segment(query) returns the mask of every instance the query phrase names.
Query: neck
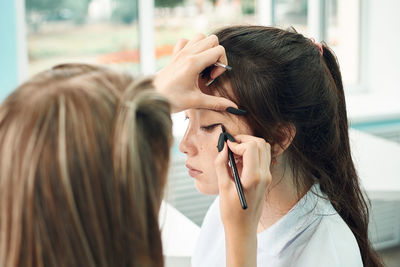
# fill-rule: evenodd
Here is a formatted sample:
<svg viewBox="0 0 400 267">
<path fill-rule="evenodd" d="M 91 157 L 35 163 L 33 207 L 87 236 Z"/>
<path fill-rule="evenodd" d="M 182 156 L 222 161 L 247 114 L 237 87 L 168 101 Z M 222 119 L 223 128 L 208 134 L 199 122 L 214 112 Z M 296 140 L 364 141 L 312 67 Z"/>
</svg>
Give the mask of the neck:
<svg viewBox="0 0 400 267">
<path fill-rule="evenodd" d="M 264 206 L 258 226 L 258 233 L 263 231 L 270 227 L 287 213 L 301 198 L 308 190 L 308 188 L 301 189 L 297 189 L 294 180 L 293 174 L 290 168 L 281 157 L 279 157 L 276 164 L 271 167 L 272 182 L 267 191 L 264 201 Z"/>
</svg>

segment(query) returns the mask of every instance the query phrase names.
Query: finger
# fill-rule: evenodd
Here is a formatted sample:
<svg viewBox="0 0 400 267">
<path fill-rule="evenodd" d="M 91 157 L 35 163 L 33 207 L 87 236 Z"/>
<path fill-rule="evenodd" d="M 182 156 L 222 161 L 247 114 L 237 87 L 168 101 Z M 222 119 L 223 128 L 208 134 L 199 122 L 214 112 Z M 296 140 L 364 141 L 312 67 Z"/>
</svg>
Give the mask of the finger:
<svg viewBox="0 0 400 267">
<path fill-rule="evenodd" d="M 180 39 L 179 39 L 177 43 L 175 45 L 173 51 L 173 55 L 177 54 L 177 53 L 185 47 L 189 41 L 190 40 L 182 38 Z"/>
<path fill-rule="evenodd" d="M 246 188 L 253 186 L 254 182 L 258 183 L 260 178 L 260 162 L 259 151 L 257 143 L 253 140 L 248 142 L 238 144 L 233 142 L 228 141 L 228 145 L 232 152 L 237 155 L 242 155 L 242 164 L 243 166 L 241 176 L 242 185 Z"/>
<path fill-rule="evenodd" d="M 218 66 L 218 67 L 213 68 L 210 74 L 210 76 L 213 80 L 214 79 L 218 77 L 226 71 L 226 69 Z M 223 52 L 221 56 L 217 61 L 223 64 L 228 65 L 228 62 L 225 50 L 225 48 L 223 48 Z"/>
<path fill-rule="evenodd" d="M 213 68 L 210 74 L 210 78 L 213 79 L 217 78 L 218 77 L 226 71 L 227 71 L 226 69 L 222 67 L 217 66 Z"/>
<path fill-rule="evenodd" d="M 225 53 L 225 49 L 220 45 L 217 46 L 213 47 L 195 55 L 194 58 L 195 62 L 200 65 L 198 65 L 199 69 L 199 73 L 205 69 L 207 67 L 212 65 L 217 62 L 220 62 L 224 64 L 227 64 L 226 54 Z M 225 68 L 221 68 L 219 67 L 213 69 L 222 69 L 222 74 L 225 70 Z"/>
<path fill-rule="evenodd" d="M 265 141 L 265 139 L 252 136 L 248 135 L 240 135 L 235 136 L 236 142 L 244 142 L 244 144 L 251 142 L 255 142 L 257 146 L 259 155 L 258 167 L 259 173 L 249 174 L 250 170 L 246 168 L 241 172 L 245 175 L 250 175 L 255 178 L 257 178 L 260 180 L 254 179 L 248 184 L 256 183 L 254 184 L 269 184 L 272 178 L 270 170 L 271 158 L 271 148 L 270 144 Z M 248 161 L 242 165 L 244 166 L 249 162 Z"/>
<path fill-rule="evenodd" d="M 241 134 L 240 135 L 236 135 L 234 136 L 235 140 L 239 142 L 239 143 L 242 142 L 254 141 L 259 142 L 264 142 L 266 141 L 262 138 L 249 135 Z"/>
<path fill-rule="evenodd" d="M 219 111 L 224 111 L 229 107 L 233 107 L 237 108 L 237 105 L 232 101 L 226 98 L 209 95 L 202 93 L 201 94 L 196 100 L 196 107 L 193 108 L 197 108 L 208 109 Z"/>
<path fill-rule="evenodd" d="M 202 52 L 206 50 L 214 47 L 218 45 L 219 44 L 218 37 L 215 35 L 210 35 L 204 39 L 200 40 L 196 43 L 195 43 L 190 47 L 188 51 L 193 54 L 197 54 Z"/>
<path fill-rule="evenodd" d="M 270 144 L 264 141 L 264 143 L 261 143 L 260 152 L 260 158 L 262 162 L 266 162 L 267 164 L 267 166 L 269 166 L 271 161 L 271 148 Z"/>
<path fill-rule="evenodd" d="M 232 179 L 229 172 L 229 168 L 227 163 L 228 161 L 228 155 L 227 146 L 224 146 L 223 150 L 218 154 L 215 160 L 215 165 L 218 182 L 219 188 L 221 190 L 227 190 L 231 185 L 232 187 Z"/>
<path fill-rule="evenodd" d="M 260 162 L 262 171 L 265 171 L 269 170 L 269 167 L 271 159 L 271 149 L 269 143 L 266 142 L 265 139 L 248 135 L 238 135 L 234 137 L 237 142 L 240 143 L 244 143 L 252 141 L 256 142 L 258 147 L 259 153 Z"/>
<path fill-rule="evenodd" d="M 239 156 L 242 157 L 243 171 L 245 167 L 253 170 L 258 167 L 259 167 L 259 151 L 257 143 L 254 141 L 252 141 L 241 143 L 232 142 L 228 140 L 227 143 L 229 147 L 234 154 Z"/>
<path fill-rule="evenodd" d="M 229 140 L 227 140 L 228 147 L 229 147 L 234 154 L 242 157 L 244 154 L 247 148 L 246 149 L 247 144 L 243 143 L 233 142 Z"/>
<path fill-rule="evenodd" d="M 186 47 L 190 48 L 188 47 L 190 47 L 199 41 L 204 39 L 207 37 L 204 34 L 200 33 L 196 34 L 187 44 Z"/>
<path fill-rule="evenodd" d="M 270 144 L 264 141 L 265 142 L 260 142 L 260 148 L 259 148 L 261 168 L 262 173 L 266 175 L 266 174 L 270 172 L 271 157 L 271 153 Z"/>
</svg>

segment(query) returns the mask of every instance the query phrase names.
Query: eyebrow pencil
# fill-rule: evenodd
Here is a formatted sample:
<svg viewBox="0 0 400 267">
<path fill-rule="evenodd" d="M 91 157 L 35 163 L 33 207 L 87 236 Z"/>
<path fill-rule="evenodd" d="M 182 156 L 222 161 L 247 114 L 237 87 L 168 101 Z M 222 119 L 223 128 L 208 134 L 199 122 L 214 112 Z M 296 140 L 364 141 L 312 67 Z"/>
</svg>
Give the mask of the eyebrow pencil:
<svg viewBox="0 0 400 267">
<path fill-rule="evenodd" d="M 232 69 L 232 67 L 228 65 L 222 64 L 224 63 L 217 62 L 212 65 L 222 67 L 229 71 L 233 70 Z"/>
<path fill-rule="evenodd" d="M 229 160 L 233 175 L 235 184 L 238 194 L 242 209 L 247 209 L 247 203 L 244 195 L 242 186 L 240 180 L 235 161 L 232 151 L 227 146 L 228 150 L 228 154 Z M 223 125 L 221 125 L 223 133 L 224 133 L 225 137 L 225 142 L 227 142 L 227 137 L 228 133 L 226 133 L 225 128 Z"/>
<path fill-rule="evenodd" d="M 227 70 L 227 71 L 231 71 L 232 69 L 232 67 L 228 65 L 226 65 L 220 62 L 216 62 L 211 66 L 208 67 L 201 72 L 201 76 L 202 78 L 206 76 L 206 75 L 210 75 L 211 71 L 213 66 L 221 67 Z M 209 86 L 214 82 L 216 78 L 212 79 L 211 79 L 204 85 L 207 87 Z"/>
</svg>

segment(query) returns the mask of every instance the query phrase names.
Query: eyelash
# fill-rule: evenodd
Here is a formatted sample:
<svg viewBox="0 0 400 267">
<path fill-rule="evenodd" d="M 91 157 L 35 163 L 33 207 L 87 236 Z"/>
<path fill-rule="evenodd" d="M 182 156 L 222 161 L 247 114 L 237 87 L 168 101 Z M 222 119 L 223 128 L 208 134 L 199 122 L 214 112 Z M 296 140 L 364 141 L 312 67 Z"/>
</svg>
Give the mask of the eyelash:
<svg viewBox="0 0 400 267">
<path fill-rule="evenodd" d="M 216 124 L 212 124 L 207 126 L 201 126 L 200 129 L 204 131 L 209 132 L 211 131 L 216 127 L 222 124 L 220 123 L 214 123 Z"/>
<path fill-rule="evenodd" d="M 222 125 L 222 123 L 214 123 L 216 124 L 212 124 L 207 126 L 201 126 L 200 129 L 206 132 L 210 132 L 216 127 L 220 125 Z M 186 116 L 185 119 L 185 121 L 190 119 L 189 118 L 189 117 Z"/>
</svg>

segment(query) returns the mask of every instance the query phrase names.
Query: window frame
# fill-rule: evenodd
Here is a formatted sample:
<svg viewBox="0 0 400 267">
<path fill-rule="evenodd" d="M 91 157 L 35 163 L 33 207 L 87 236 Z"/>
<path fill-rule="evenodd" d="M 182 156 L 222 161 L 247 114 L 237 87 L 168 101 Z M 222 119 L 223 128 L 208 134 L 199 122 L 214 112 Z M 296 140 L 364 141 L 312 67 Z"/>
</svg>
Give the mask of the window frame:
<svg viewBox="0 0 400 267">
<path fill-rule="evenodd" d="M 8 78 L 5 84 L 1 85 L 6 87 L 0 89 L 0 101 L 2 101 L 17 85 L 22 83 L 27 78 L 28 57 L 26 41 L 25 9 L 25 0 L 14 0 L 7 3 L 2 3 L 6 6 L 5 11 L 12 13 L 7 16 L 1 16 L 7 21 L 4 21 L 4 25 L 8 25 L 6 30 L 2 27 L 1 34 L 7 35 L 3 37 L 8 41 L 5 42 L 4 53 L 7 53 L 9 56 L 6 61 L 1 61 L 1 68 L 7 69 L 6 74 Z M 12 50 L 10 51 L 8 46 L 14 44 Z"/>
</svg>

